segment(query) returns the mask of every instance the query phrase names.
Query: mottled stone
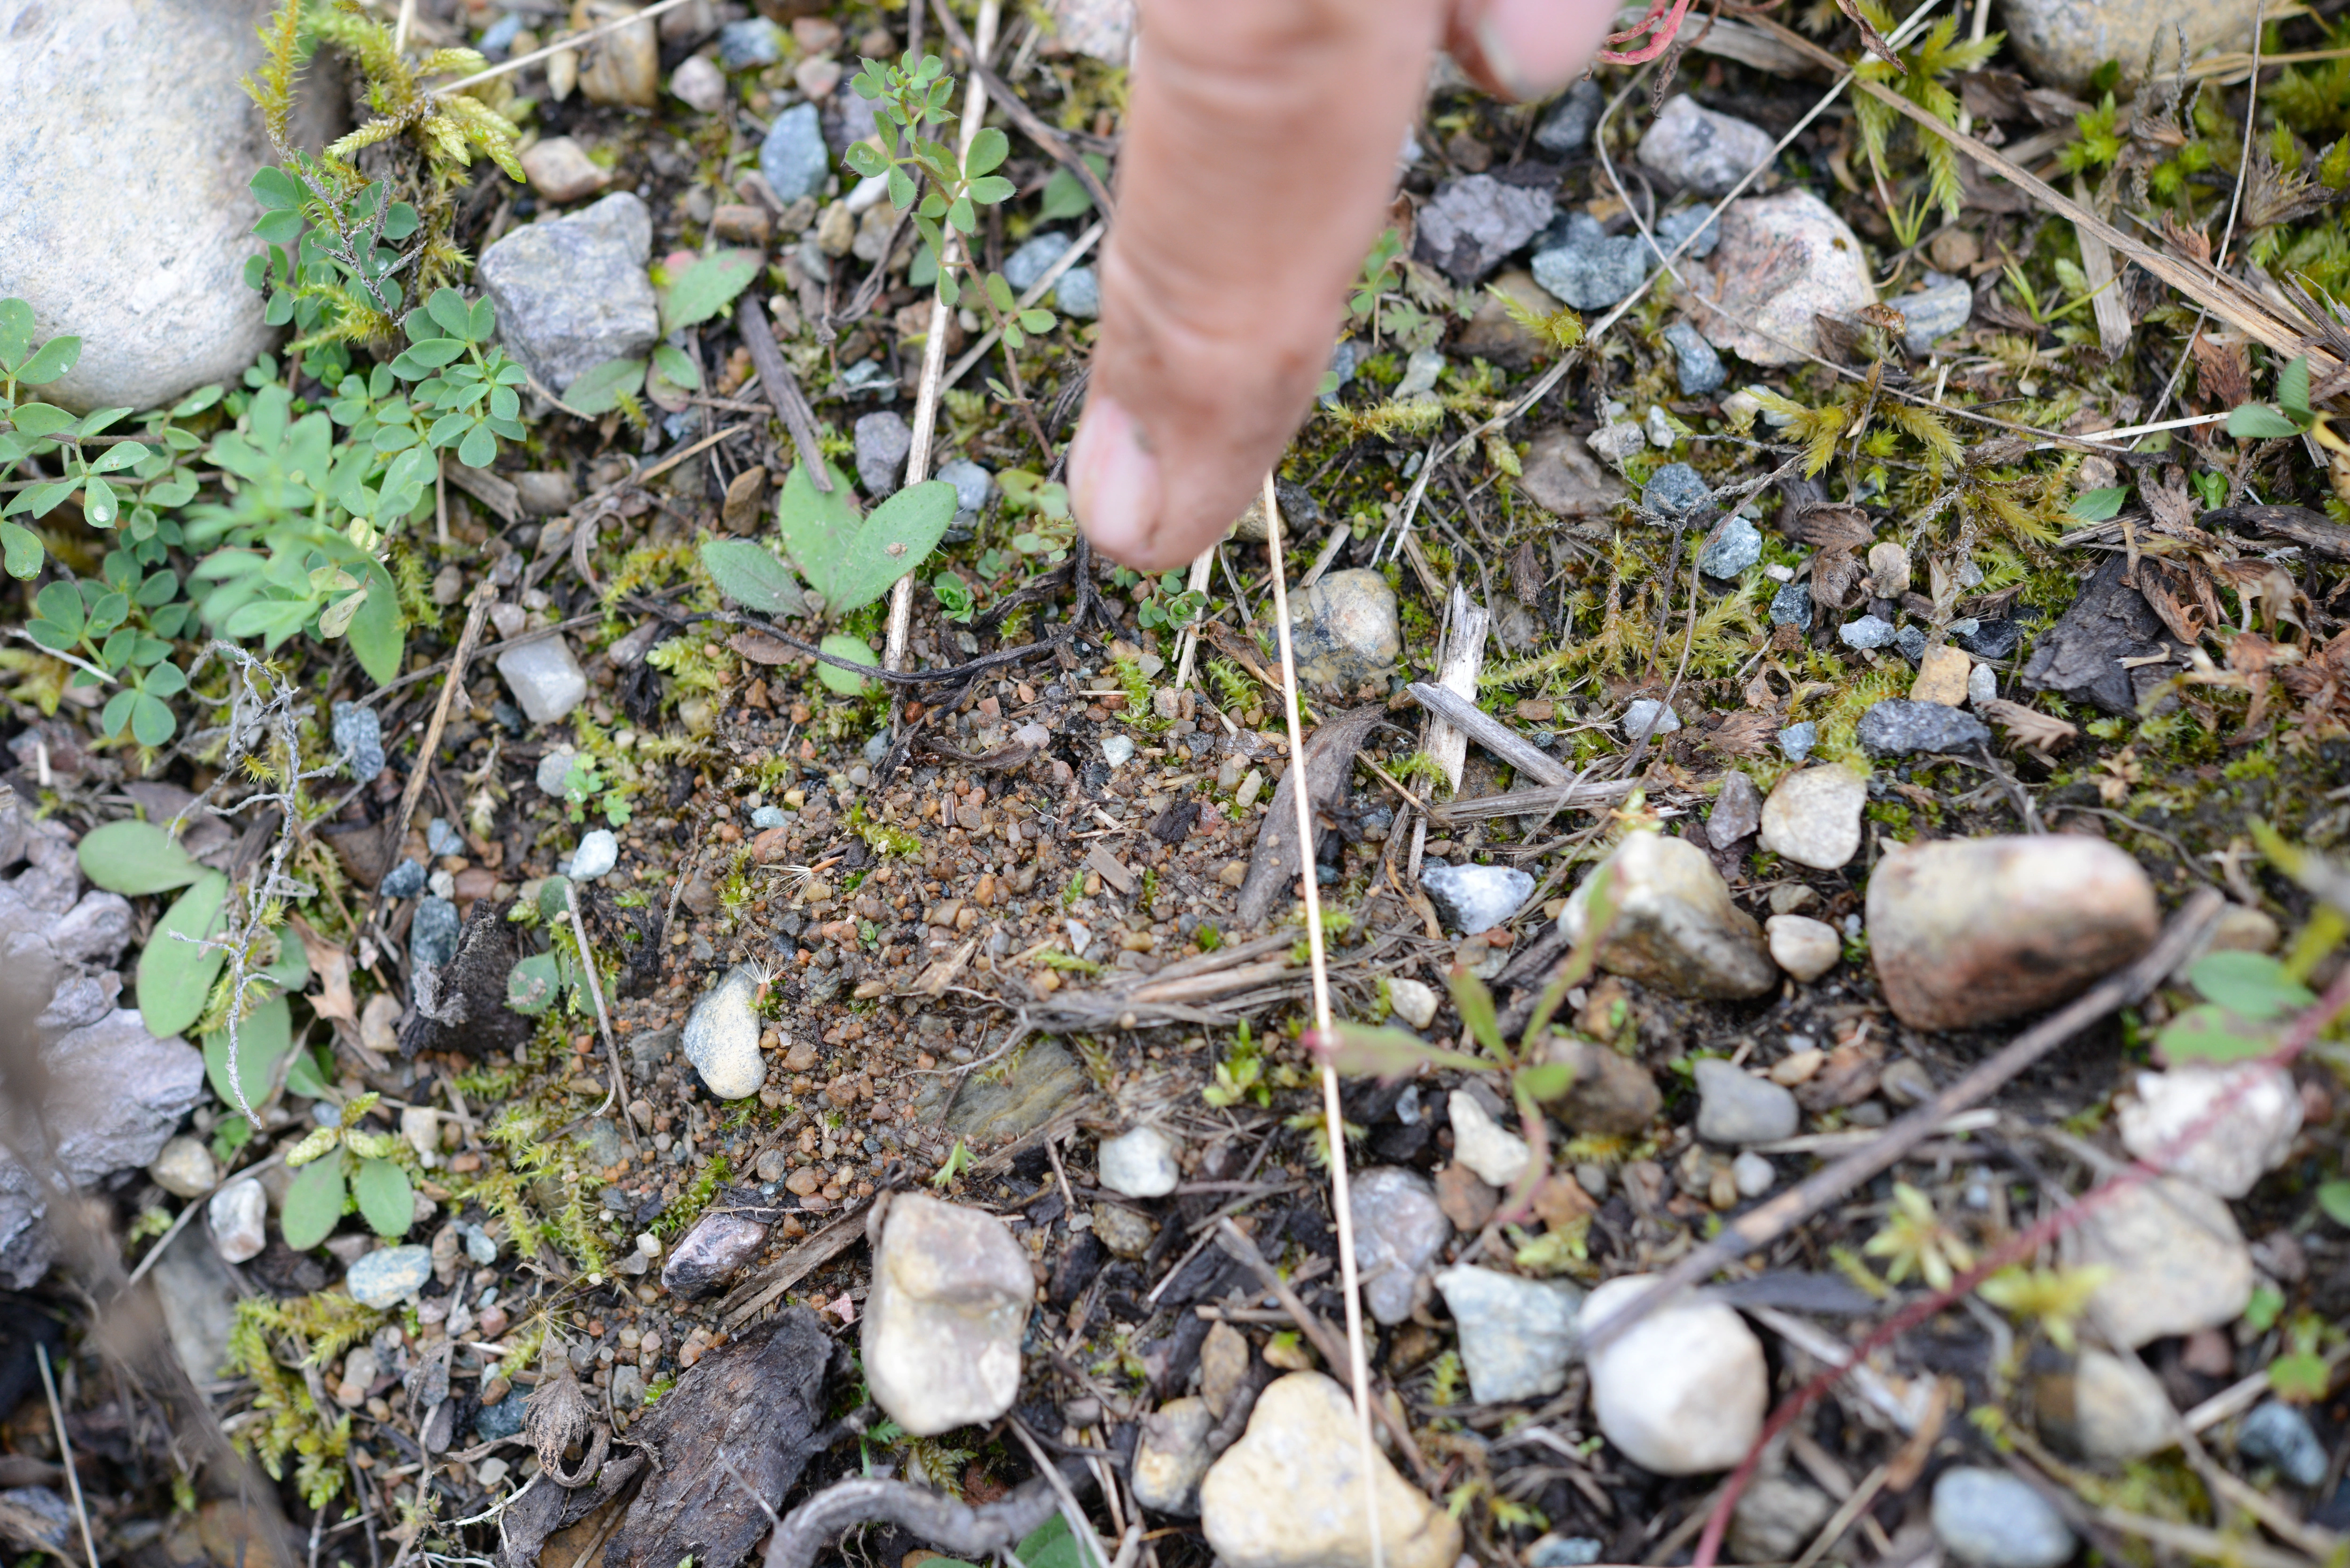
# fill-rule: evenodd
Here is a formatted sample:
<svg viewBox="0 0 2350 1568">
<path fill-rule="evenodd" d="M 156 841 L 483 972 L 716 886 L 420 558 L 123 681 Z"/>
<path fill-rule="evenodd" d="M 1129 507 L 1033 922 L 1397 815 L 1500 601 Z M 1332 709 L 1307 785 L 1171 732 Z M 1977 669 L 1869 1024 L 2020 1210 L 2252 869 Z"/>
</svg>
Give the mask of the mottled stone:
<svg viewBox="0 0 2350 1568">
<path fill-rule="evenodd" d="M 893 493 L 899 488 L 911 447 L 912 432 L 904 417 L 893 410 L 884 410 L 860 416 L 854 425 L 855 464 L 860 485 L 868 496 L 878 501 Z"/>
<path fill-rule="evenodd" d="M 1534 143 L 1547 152 L 1562 158 L 1579 152 L 1587 145 L 1606 99 L 1596 82 L 1586 78 L 1578 81 L 1545 112 L 1534 135 Z"/>
<path fill-rule="evenodd" d="M 1506 920 L 1535 889 L 1533 876 L 1513 867 L 1469 865 L 1457 866 L 1432 860 L 1422 867 L 1419 881 L 1447 928 L 1466 935 L 1486 931 Z"/>
<path fill-rule="evenodd" d="M 1722 215 L 1722 244 L 1710 262 L 1691 271 L 1692 297 L 1683 296 L 1700 330 L 1717 349 L 1732 352 L 1758 367 L 1792 364 L 1821 349 L 1816 316 L 1850 317 L 1877 299 L 1859 240 L 1825 203 L 1807 190 L 1797 189 L 1765 197 L 1746 197 L 1731 203 Z"/>
<path fill-rule="evenodd" d="M 1848 647 L 1863 650 L 1881 649 L 1895 641 L 1896 629 L 1892 623 L 1874 614 L 1864 614 L 1844 624 L 1838 630 L 1839 640 Z"/>
<path fill-rule="evenodd" d="M 1797 1560 L 1835 1511 L 1836 1502 L 1816 1488 L 1786 1476 L 1758 1477 L 1741 1496 L 1732 1514 L 1729 1538 L 1731 1560 L 1742 1563 L 1786 1563 Z"/>
<path fill-rule="evenodd" d="M 247 1177 L 229 1183 L 212 1197 L 207 1206 L 207 1219 L 217 1251 L 228 1262 L 241 1263 L 259 1255 L 265 1248 L 266 1193 L 260 1180 Z"/>
<path fill-rule="evenodd" d="M 2013 0 L 2000 15 L 2012 50 L 2038 82 L 2073 93 L 2086 92 L 2092 73 L 2109 59 L 2121 67 L 2123 83 L 2134 85 L 2145 77 L 2151 46 L 2156 70 L 2165 81 L 2178 67 L 2181 34 L 2189 60 L 2223 48 L 2250 48 L 2253 14 L 2224 0 Z"/>
<path fill-rule="evenodd" d="M 1809 631 L 1813 621 L 1813 601 L 1809 584 L 1805 581 L 1791 581 L 1781 586 L 1773 596 L 1769 613 L 1773 626 L 1793 625 L 1800 630 Z"/>
<path fill-rule="evenodd" d="M 1367 680 L 1384 682 L 1393 673 L 1402 652 L 1397 596 L 1383 576 L 1369 568 L 1353 568 L 1329 573 L 1293 598 L 1290 619 L 1293 649 L 1301 678 L 1311 684 L 1335 686 L 1350 692 Z"/>
<path fill-rule="evenodd" d="M 1295 1372 L 1275 1380 L 1259 1397 L 1244 1437 L 1211 1466 L 1201 1487 L 1201 1521 L 1208 1544 L 1229 1568 L 1371 1568 L 1372 1555 L 1364 1507 L 1363 1454 L 1354 1408 L 1342 1386 L 1317 1372 Z M 1448 1513 L 1402 1480 L 1383 1455 L 1374 1454 L 1372 1481 L 1385 1563 L 1391 1568 L 1453 1568 L 1461 1549 L 1461 1529 Z"/>
<path fill-rule="evenodd" d="M 754 1007 L 762 987 L 762 977 L 748 965 L 736 965 L 696 1004 L 685 1024 L 681 1041 L 686 1054 L 710 1091 L 722 1099 L 739 1100 L 756 1093 L 764 1082 L 765 1064 L 759 1049 L 760 1024 Z"/>
<path fill-rule="evenodd" d="M 2305 1489 L 2317 1487 L 2324 1479 L 2328 1466 L 2326 1447 L 2316 1436 L 2306 1416 L 2295 1407 L 2272 1399 L 2256 1407 L 2243 1419 L 2237 1430 L 2237 1449 L 2240 1456 L 2254 1464 L 2273 1467 L 2290 1484 Z"/>
<path fill-rule="evenodd" d="M 1453 1234 L 1429 1180 L 1415 1171 L 1395 1167 L 1380 1167 L 1359 1173 L 1350 1184 L 1349 1201 L 1360 1271 L 1368 1277 L 1362 1290 L 1364 1306 L 1377 1322 L 1392 1325 L 1409 1319 L 1417 1275 L 1439 1256 Z"/>
<path fill-rule="evenodd" d="M 1201 1397 L 1187 1397 L 1168 1402 L 1155 1413 L 1143 1418 L 1133 1462 L 1131 1481 L 1137 1502 L 1149 1511 L 1179 1518 L 1196 1518 L 1200 1511 L 1199 1486 L 1213 1459 L 1206 1442 L 1218 1419 Z"/>
<path fill-rule="evenodd" d="M 1596 880 L 1604 872 L 1611 877 L 1610 898 L 1617 912 L 1599 943 L 1600 967 L 1681 996 L 1725 1000 L 1762 995 L 1776 987 L 1778 970 L 1771 963 L 1758 924 L 1732 902 L 1727 885 L 1704 851 L 1684 839 L 1636 831 L 1576 888 L 1561 922 L 1571 937 L 1580 937 Z"/>
<path fill-rule="evenodd" d="M 1991 732 L 1982 722 L 1968 712 L 1933 701 L 1888 699 L 1875 704 L 1862 715 L 1856 735 L 1864 750 L 1872 756 L 1900 756 L 1925 753 L 1969 753 L 1988 745 Z"/>
<path fill-rule="evenodd" d="M 1768 1391 L 1762 1346 L 1735 1311 L 1720 1303 L 1685 1296 L 1651 1313 L 1590 1355 L 1591 1403 L 1603 1435 L 1637 1464 L 1662 1475 L 1699 1474 L 1728 1469 L 1742 1459 L 1761 1431 Z M 1585 1334 L 1655 1284 L 1648 1276 L 1628 1275 L 1608 1281 L 1593 1291 L 1581 1315 Z"/>
<path fill-rule="evenodd" d="M 2125 1189 L 2102 1201 L 2065 1239 L 2069 1262 L 2104 1265 L 2109 1272 L 2092 1296 L 2091 1312 L 2111 1338 L 2127 1348 L 2234 1322 L 2250 1301 L 2255 1279 L 2250 1251 L 2226 1203 L 2199 1188 L 2178 1178 L 2165 1177 Z"/>
<path fill-rule="evenodd" d="M 753 1207 L 737 1195 L 704 1212 L 684 1237 L 670 1251 L 660 1276 L 664 1288 L 685 1300 L 696 1300 L 719 1293 L 764 1247 L 773 1220 L 781 1211 Z"/>
<path fill-rule="evenodd" d="M 1642 505 L 1670 517 L 1690 518 L 1713 504 L 1713 493 L 1695 469 L 1685 462 L 1670 462 L 1659 467 L 1643 490 Z"/>
<path fill-rule="evenodd" d="M 1856 771 L 1842 764 L 1825 764 L 1784 774 L 1762 809 L 1760 847 L 1806 867 L 1825 870 L 1837 870 L 1852 861 L 1861 843 L 1861 813 L 1866 803 L 1866 783 Z"/>
<path fill-rule="evenodd" d="M 831 156 L 824 138 L 819 109 L 814 103 L 802 103 L 783 110 L 773 121 L 758 152 L 760 170 L 781 202 L 788 205 L 804 198 L 820 197 L 831 172 Z"/>
<path fill-rule="evenodd" d="M 361 1306 L 386 1310 L 420 1291 L 432 1276 L 432 1249 L 421 1244 L 382 1248 L 363 1255 L 349 1267 L 345 1282 L 348 1293 Z"/>
<path fill-rule="evenodd" d="M 1540 241 L 1530 263 L 1534 279 L 1543 289 L 1579 311 L 1597 310 L 1617 303 L 1639 287 L 1652 265 L 1652 251 L 1637 234 L 1612 236 L 1595 220 L 1584 213 L 1570 213 Z"/>
<path fill-rule="evenodd" d="M 1905 1023 L 1918 1029 L 1964 1028 L 2012 1017 L 2065 1002 L 2102 976 L 2140 956 L 2157 939 L 2158 913 L 2151 883 L 2131 856 L 2105 841 L 2065 834 L 1942 841 L 1913 846 L 1889 845 L 1870 877 L 1866 908 L 1872 958 L 1887 1002 Z"/>
<path fill-rule="evenodd" d="M 1458 1329 L 1461 1358 L 1469 1376 L 1472 1397 L 1481 1405 L 1540 1398 L 1560 1390 L 1574 1347 L 1582 1292 L 1568 1283 L 1531 1280 L 1477 1267 L 1460 1267 L 1439 1272 L 1434 1279 Z"/>
<path fill-rule="evenodd" d="M 1752 779 L 1743 772 L 1732 768 L 1722 774 L 1713 805 L 1706 819 L 1708 840 L 1717 847 L 1731 846 L 1756 832 L 1760 825 L 1762 801 Z"/>
<path fill-rule="evenodd" d="M 1902 314 L 1905 325 L 1904 348 L 1910 355 L 1922 358 L 1931 352 L 1937 341 L 1964 328 L 1970 317 L 1973 302 L 1972 287 L 1961 279 L 1945 278 L 1922 289 L 1898 296 L 1887 303 Z"/>
<path fill-rule="evenodd" d="M 2220 1064 L 2189 1060 L 2162 1072 L 2141 1071 L 2135 1075 L 2132 1093 L 2116 1103 L 2122 1143 L 2132 1156 L 2188 1179 L 2221 1198 L 2243 1198 L 2264 1174 L 2284 1164 L 2303 1121 L 2303 1102 L 2289 1070 L 2259 1061 Z M 2191 1129 L 2203 1128 L 2191 1143 L 2181 1143 Z"/>
<path fill-rule="evenodd" d="M 2035 1417 L 2043 1433 L 2065 1451 L 2093 1461 L 2116 1464 L 2146 1456 L 2172 1445 L 2174 1415 L 2160 1381 L 2137 1363 L 2085 1345 L 2068 1365 L 2048 1368 L 2033 1376 L 2030 1386 Z"/>
<path fill-rule="evenodd" d="M 1479 173 L 1443 182 L 1418 214 L 1414 236 L 1418 254 L 1463 285 L 1474 283 L 1539 234 L 1555 214 L 1555 201 L 1546 184 L 1515 182 L 1490 174 Z"/>
<path fill-rule="evenodd" d="M 1774 138 L 1753 123 L 1702 108 L 1685 92 L 1668 99 L 1638 146 L 1637 156 L 1642 166 L 1669 183 L 1710 197 L 1722 196 L 1771 155 Z"/>
<path fill-rule="evenodd" d="M 966 1424 L 993 1420 L 1009 1409 L 1019 1390 L 1022 1339 L 1036 1285 L 1026 1251 L 995 1216 L 915 1193 L 897 1194 L 883 1215 L 861 1338 L 866 1376 L 874 1399 L 899 1425 L 916 1436 L 931 1436 Z"/>
<path fill-rule="evenodd" d="M 1733 578 L 1760 561 L 1762 550 L 1762 535 L 1753 522 L 1735 513 L 1723 522 L 1718 533 L 1700 555 L 1699 567 L 1708 576 L 1726 579 Z"/>
</svg>

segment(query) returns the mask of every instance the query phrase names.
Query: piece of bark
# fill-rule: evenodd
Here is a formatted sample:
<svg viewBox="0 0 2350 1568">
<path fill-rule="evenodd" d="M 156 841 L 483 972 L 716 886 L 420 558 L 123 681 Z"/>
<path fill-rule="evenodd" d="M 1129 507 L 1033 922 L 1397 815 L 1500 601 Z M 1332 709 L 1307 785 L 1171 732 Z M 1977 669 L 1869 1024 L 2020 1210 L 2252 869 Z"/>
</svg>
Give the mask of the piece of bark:
<svg viewBox="0 0 2350 1568">
<path fill-rule="evenodd" d="M 459 933 L 457 950 L 448 965 L 437 969 L 419 963 L 412 978 L 412 1005 L 400 1030 L 399 1045 L 403 1056 L 411 1059 L 423 1051 L 456 1050 L 475 1058 L 492 1052 L 509 1053 L 531 1040 L 536 1022 L 506 1006 L 508 976 L 524 953 L 520 929 L 505 919 L 515 900 L 497 903 L 486 898 L 475 900 Z"/>
<path fill-rule="evenodd" d="M 2205 528 L 2223 527 L 2232 534 L 2282 541 L 2301 546 L 2305 551 L 2334 560 L 2350 560 L 2350 528 L 2331 522 L 2324 514 L 2309 508 L 2291 505 L 2242 505 L 2205 512 L 2199 521 Z"/>
<path fill-rule="evenodd" d="M 1310 783 L 1308 804 L 1318 812 L 1342 802 L 1354 757 L 1367 736 L 1385 716 L 1385 706 L 1374 702 L 1326 720 L 1305 741 L 1304 754 L 1284 772 L 1267 812 L 1238 901 L 1238 918 L 1243 929 L 1263 924 L 1277 895 L 1299 871 L 1300 860 L 1295 791 L 1302 772 Z"/>
<path fill-rule="evenodd" d="M 774 1525 L 768 1509 L 781 1503 L 816 1449 L 816 1436 L 824 1424 L 825 1383 L 835 1348 L 816 1315 L 804 1308 L 788 1308 L 700 1360 L 629 1433 L 629 1439 L 659 1456 L 659 1464 L 639 1492 L 603 1557 L 608 1568 L 672 1568 L 690 1556 L 698 1568 L 735 1568 Z"/>
<path fill-rule="evenodd" d="M 1455 711 L 1464 707 L 1472 712 L 1491 615 L 1486 607 L 1471 603 L 1463 586 L 1456 582 L 1452 588 L 1445 628 L 1440 641 L 1435 681 L 1429 690 L 1441 691 L 1458 700 L 1451 705 L 1419 699 L 1430 717 L 1422 749 L 1441 765 L 1450 787 L 1456 792 L 1461 785 L 1468 736 L 1464 725 L 1451 721 Z M 1414 684 L 1414 696 L 1419 697 L 1420 684 Z"/>
<path fill-rule="evenodd" d="M 1588 780 L 1578 783 L 1549 784 L 1483 796 L 1461 799 L 1430 808 L 1430 818 L 1440 826 L 1502 816 L 1542 816 L 1559 810 L 1589 810 L 1612 805 L 1640 787 L 1639 780 Z"/>
<path fill-rule="evenodd" d="M 2090 702 L 2111 714 L 2132 715 L 2141 696 L 2168 678 L 2166 665 L 2185 656 L 2145 597 L 2126 581 L 2129 560 L 2117 553 L 2098 568 L 2055 625 L 2040 638 L 2021 674 L 2027 689 L 2053 691 L 2071 701 Z"/>
<path fill-rule="evenodd" d="M 1545 785 L 1565 786 L 1573 782 L 1574 774 L 1561 763 L 1475 706 L 1473 701 L 1446 686 L 1415 681 L 1406 688 L 1412 699 L 1462 738 L 1464 752 L 1466 740 L 1473 740 L 1521 773 Z M 1460 761 L 1452 760 L 1448 773 L 1455 788 L 1459 786 Z"/>
</svg>

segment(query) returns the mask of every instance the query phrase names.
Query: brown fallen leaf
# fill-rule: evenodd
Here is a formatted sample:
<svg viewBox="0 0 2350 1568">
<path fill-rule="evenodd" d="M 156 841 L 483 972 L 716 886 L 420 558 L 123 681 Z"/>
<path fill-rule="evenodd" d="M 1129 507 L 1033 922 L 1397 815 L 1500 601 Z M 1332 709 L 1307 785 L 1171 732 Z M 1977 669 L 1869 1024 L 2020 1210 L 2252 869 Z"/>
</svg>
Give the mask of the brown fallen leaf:
<svg viewBox="0 0 2350 1568">
<path fill-rule="evenodd" d="M 2046 760 L 2054 749 L 2071 742 L 2079 732 L 2077 726 L 2065 720 L 2049 715 L 2006 699 L 1994 699 L 1977 704 L 1977 712 L 2001 725 L 2017 743 L 2029 747 Z"/>
<path fill-rule="evenodd" d="M 358 1012 L 350 981 L 350 962 L 347 950 L 319 935 L 297 914 L 290 918 L 319 990 L 308 999 L 314 1012 L 319 1017 L 357 1025 Z"/>
<path fill-rule="evenodd" d="M 1300 862 L 1295 791 L 1301 772 L 1310 783 L 1309 805 L 1318 809 L 1334 805 L 1341 798 L 1357 751 L 1385 714 L 1385 704 L 1374 702 L 1324 721 L 1305 741 L 1303 760 L 1284 772 L 1267 813 L 1238 900 L 1239 922 L 1243 930 L 1263 923 L 1276 897 L 1298 873 Z"/>
<path fill-rule="evenodd" d="M 767 633 L 754 629 L 744 629 L 728 638 L 728 646 L 740 656 L 753 662 L 771 667 L 786 664 L 801 657 L 800 653 L 781 639 Z"/>
</svg>

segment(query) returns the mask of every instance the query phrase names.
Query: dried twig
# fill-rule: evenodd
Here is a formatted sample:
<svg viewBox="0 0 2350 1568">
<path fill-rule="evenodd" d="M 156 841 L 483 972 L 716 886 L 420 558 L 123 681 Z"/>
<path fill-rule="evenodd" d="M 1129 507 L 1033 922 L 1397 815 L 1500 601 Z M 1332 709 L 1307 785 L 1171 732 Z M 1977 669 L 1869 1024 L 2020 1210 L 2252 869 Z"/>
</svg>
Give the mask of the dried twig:
<svg viewBox="0 0 2350 1568">
<path fill-rule="evenodd" d="M 747 291 L 741 296 L 736 314 L 738 330 L 754 364 L 763 391 L 791 435 L 798 457 L 816 490 L 828 493 L 832 489 L 816 436 L 813 413 L 800 387 L 783 359 L 764 309 L 753 293 Z"/>
<path fill-rule="evenodd" d="M 656 0 L 655 4 L 598 26 L 584 33 L 556 40 L 525 55 L 510 59 L 432 90 L 435 96 L 459 92 L 541 61 L 566 50 L 575 50 L 624 27 L 648 22 L 689 2 L 689 0 Z"/>
<path fill-rule="evenodd" d="M 421 796 L 456 692 L 462 689 L 466 665 L 477 646 L 490 609 L 497 599 L 497 587 L 485 578 L 475 589 L 474 596 L 435 706 L 400 799 L 398 811 L 388 822 L 385 838 L 387 857 L 395 851 L 409 831 L 410 821 Z"/>
<path fill-rule="evenodd" d="M 1008 1552 L 1062 1507 L 1056 1489 L 1040 1475 L 994 1502 L 975 1506 L 899 1480 L 852 1479 L 825 1489 L 785 1515 L 772 1535 L 764 1568 L 811 1568 L 819 1553 L 835 1537 L 857 1523 L 878 1521 L 896 1524 L 932 1544 L 966 1558 L 984 1560 L 996 1553 Z M 1090 1480 L 1090 1473 L 1080 1464 L 1076 1473 Z"/>
<path fill-rule="evenodd" d="M 1412 682 L 1405 688 L 1409 696 L 1421 707 L 1536 782 L 1558 789 L 1573 784 L 1575 774 L 1449 687 L 1428 682 Z M 1482 621 L 1482 611 L 1471 612 Z"/>
<path fill-rule="evenodd" d="M 36 1339 L 35 1345 L 42 1382 L 52 1416 L 65 1471 L 69 1483 L 70 1495 L 88 1557 L 88 1568 L 99 1568 L 88 1512 L 78 1480 L 78 1469 L 61 1405 L 58 1399 L 46 1345 Z"/>
<path fill-rule="evenodd" d="M 1293 776 L 1300 785 L 1293 792 L 1316 1032 L 1326 1035 L 1333 1024 L 1318 888 L 1312 851 L 1315 836 L 1311 790 L 1305 777 L 1307 763 L 1288 607 L 1280 512 L 1274 473 L 1265 473 L 1263 501 L 1286 727 Z M 1326 1061 L 1320 1070 L 1347 1335 L 1348 1366 L 1362 1455 L 1367 1529 L 1373 1568 L 1384 1568 L 1385 1556 L 1376 1486 L 1378 1457 L 1371 1429 L 1371 1397 L 1350 1201 L 1345 1126 L 1337 1074 Z"/>
</svg>

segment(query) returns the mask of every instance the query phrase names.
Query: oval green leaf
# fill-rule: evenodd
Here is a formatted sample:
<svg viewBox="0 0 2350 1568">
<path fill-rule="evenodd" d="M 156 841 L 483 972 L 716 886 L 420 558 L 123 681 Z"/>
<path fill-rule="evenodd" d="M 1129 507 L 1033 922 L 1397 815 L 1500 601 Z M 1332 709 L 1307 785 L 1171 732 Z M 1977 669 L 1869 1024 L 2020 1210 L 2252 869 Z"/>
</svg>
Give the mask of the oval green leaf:
<svg viewBox="0 0 2350 1568">
<path fill-rule="evenodd" d="M 879 658 L 863 640 L 845 633 L 834 633 L 823 639 L 820 646 L 824 653 L 870 668 L 878 667 Z M 817 676 L 827 690 L 847 696 L 862 695 L 869 685 L 866 680 L 834 665 L 818 663 Z"/>
<path fill-rule="evenodd" d="M 706 542 L 700 550 L 702 563 L 720 592 L 729 600 L 763 615 L 800 615 L 806 612 L 801 587 L 788 567 L 764 547 L 748 540 L 733 539 Z"/>
<path fill-rule="evenodd" d="M 203 1050 L 211 1087 L 223 1105 L 233 1107 L 240 1104 L 234 1090 L 240 1084 L 244 1091 L 244 1103 L 257 1109 L 268 1095 L 278 1064 L 292 1045 L 291 1013 L 286 997 L 279 995 L 255 1011 L 237 1025 L 236 1075 L 233 1081 L 229 1070 L 229 1036 L 225 1030 L 208 1033 L 203 1037 Z"/>
<path fill-rule="evenodd" d="M 190 885 L 204 875 L 204 870 L 161 826 L 152 823 L 128 820 L 106 824 L 83 836 L 77 854 L 84 877 L 102 889 L 130 896 L 158 893 Z"/>
<path fill-rule="evenodd" d="M 280 1215 L 281 1232 L 287 1245 L 299 1252 L 321 1244 L 340 1220 L 346 1206 L 346 1190 L 339 1156 L 318 1160 L 303 1168 L 289 1188 Z"/>
<path fill-rule="evenodd" d="M 179 1034 L 201 1017 L 212 986 L 226 959 L 224 950 L 199 946 L 199 941 L 220 934 L 229 884 L 225 875 L 208 870 L 182 893 L 154 928 L 137 966 L 137 996 L 141 1017 L 150 1033 L 160 1038 Z"/>
<path fill-rule="evenodd" d="M 399 1165 L 384 1158 L 359 1159 L 352 1185 L 361 1215 L 378 1234 L 390 1240 L 405 1235 L 414 1220 L 413 1196 L 408 1176 Z"/>
</svg>

